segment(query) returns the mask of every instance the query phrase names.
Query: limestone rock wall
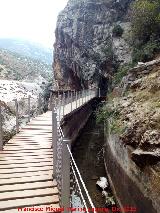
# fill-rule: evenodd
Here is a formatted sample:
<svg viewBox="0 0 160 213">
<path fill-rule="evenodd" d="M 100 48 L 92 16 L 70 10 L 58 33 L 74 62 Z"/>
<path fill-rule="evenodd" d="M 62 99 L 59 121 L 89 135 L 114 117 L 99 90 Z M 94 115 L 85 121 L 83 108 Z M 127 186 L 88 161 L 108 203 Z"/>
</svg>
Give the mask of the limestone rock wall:
<svg viewBox="0 0 160 213">
<path fill-rule="evenodd" d="M 54 77 L 59 88 L 68 89 L 77 89 L 99 86 L 105 90 L 106 90 L 109 82 L 112 77 L 112 74 L 117 63 L 128 63 L 131 59 L 131 53 L 125 39 L 125 37 L 130 27 L 130 24 L 128 18 L 128 11 L 130 4 L 133 0 L 69 0 L 69 1 L 65 9 L 59 14 L 56 31 L 56 41 L 54 47 L 54 61 L 53 65 L 54 71 Z M 112 29 L 117 24 L 121 25 L 124 30 L 124 32 L 121 38 L 114 38 L 112 35 Z"/>
</svg>

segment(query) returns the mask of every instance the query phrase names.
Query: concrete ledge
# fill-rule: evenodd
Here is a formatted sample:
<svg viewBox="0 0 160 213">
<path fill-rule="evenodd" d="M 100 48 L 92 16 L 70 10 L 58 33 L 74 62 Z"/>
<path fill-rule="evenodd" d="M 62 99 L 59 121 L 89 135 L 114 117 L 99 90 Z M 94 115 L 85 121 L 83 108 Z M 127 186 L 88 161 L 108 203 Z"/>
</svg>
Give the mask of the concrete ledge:
<svg viewBox="0 0 160 213">
<path fill-rule="evenodd" d="M 127 206 L 136 207 L 137 209 L 136 213 L 158 213 L 160 208 L 160 170 L 156 171 L 153 167 L 150 166 L 143 169 L 139 168 L 131 159 L 131 152 L 133 151 L 132 147 L 126 146 L 120 142 L 118 137 L 115 135 L 106 135 L 106 142 L 104 148 L 104 158 L 106 170 L 108 174 L 111 185 L 114 192 L 121 207 Z"/>
<path fill-rule="evenodd" d="M 77 109 L 66 115 L 64 117 L 61 123 L 61 126 L 65 137 L 70 139 L 73 145 L 74 142 L 79 135 L 80 131 L 83 129 L 87 122 L 89 118 L 92 113 L 95 106 L 99 101 L 99 99 L 98 98 L 94 98 L 87 103 L 83 105 Z"/>
</svg>

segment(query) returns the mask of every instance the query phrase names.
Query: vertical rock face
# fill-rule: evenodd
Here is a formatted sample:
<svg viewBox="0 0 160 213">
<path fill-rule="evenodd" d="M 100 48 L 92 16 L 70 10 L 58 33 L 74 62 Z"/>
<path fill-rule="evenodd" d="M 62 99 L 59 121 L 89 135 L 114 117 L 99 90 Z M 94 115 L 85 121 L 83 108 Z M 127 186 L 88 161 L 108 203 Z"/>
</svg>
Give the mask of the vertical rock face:
<svg viewBox="0 0 160 213">
<path fill-rule="evenodd" d="M 60 14 L 58 18 L 56 32 L 56 39 L 54 53 L 54 76 L 59 88 L 64 89 L 79 89 L 98 86 L 106 90 L 114 69 L 115 64 L 120 63 L 126 63 L 131 60 L 130 51 L 128 46 L 125 40 L 125 36 L 129 28 L 129 24 L 127 16 L 130 3 L 134 0 L 69 0 L 69 1 L 66 7 Z M 124 31 L 122 37 L 116 38 L 112 35 L 112 30 L 116 24 L 123 26 L 122 27 Z"/>
</svg>

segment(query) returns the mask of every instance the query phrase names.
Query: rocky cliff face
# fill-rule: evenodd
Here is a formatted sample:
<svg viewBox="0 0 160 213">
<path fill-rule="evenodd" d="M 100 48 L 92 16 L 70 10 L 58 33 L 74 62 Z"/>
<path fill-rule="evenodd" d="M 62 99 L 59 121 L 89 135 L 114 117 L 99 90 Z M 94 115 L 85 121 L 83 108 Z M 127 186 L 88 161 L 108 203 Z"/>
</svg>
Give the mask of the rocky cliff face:
<svg viewBox="0 0 160 213">
<path fill-rule="evenodd" d="M 149 164 L 154 164 L 160 161 L 160 156 L 160 58 L 149 62 L 140 64 L 137 66 L 129 70 L 127 75 L 123 78 L 119 86 L 114 89 L 111 95 L 107 109 L 111 107 L 110 112 L 112 119 L 111 118 L 112 133 L 120 135 L 121 142 L 126 145 L 130 145 L 134 150 L 131 154 L 132 159 L 140 166 L 145 166 Z"/>
<path fill-rule="evenodd" d="M 130 4 L 133 0 L 69 0 L 69 1 L 65 9 L 59 14 L 56 31 L 56 37 L 54 59 L 54 74 L 58 87 L 65 89 L 69 88 L 74 89 L 79 89 L 94 86 L 99 86 L 105 90 L 111 78 L 115 66 L 119 63 L 127 63 L 131 61 L 131 56 L 129 47 L 125 39 L 127 33 L 130 27 L 128 19 L 128 12 Z M 122 37 L 115 37 L 111 34 L 113 29 L 118 23 L 124 30 Z"/>
</svg>

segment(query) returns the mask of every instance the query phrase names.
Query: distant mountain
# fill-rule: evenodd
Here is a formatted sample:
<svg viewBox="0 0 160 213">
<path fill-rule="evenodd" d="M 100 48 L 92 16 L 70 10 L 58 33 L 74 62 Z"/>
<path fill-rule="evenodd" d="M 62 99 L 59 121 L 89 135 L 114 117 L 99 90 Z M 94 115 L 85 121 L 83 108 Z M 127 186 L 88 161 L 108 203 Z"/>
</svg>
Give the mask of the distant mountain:
<svg viewBox="0 0 160 213">
<path fill-rule="evenodd" d="M 45 63 L 40 60 L 35 59 L 18 54 L 19 53 L 12 52 L 6 49 L 0 49 L 0 77 L 1 79 L 14 80 L 21 80 L 33 82 L 38 79 L 43 79 L 48 81 L 52 80 L 52 67 L 50 63 L 50 65 Z"/>
<path fill-rule="evenodd" d="M 29 57 L 35 59 L 40 60 L 45 63 L 48 64 L 52 64 L 53 58 L 53 50 L 48 48 L 46 48 L 39 44 L 24 40 L 20 39 L 4 38 L 0 38 L 0 48 L 9 50 L 9 51 L 18 53 L 19 54 L 23 56 Z"/>
</svg>

